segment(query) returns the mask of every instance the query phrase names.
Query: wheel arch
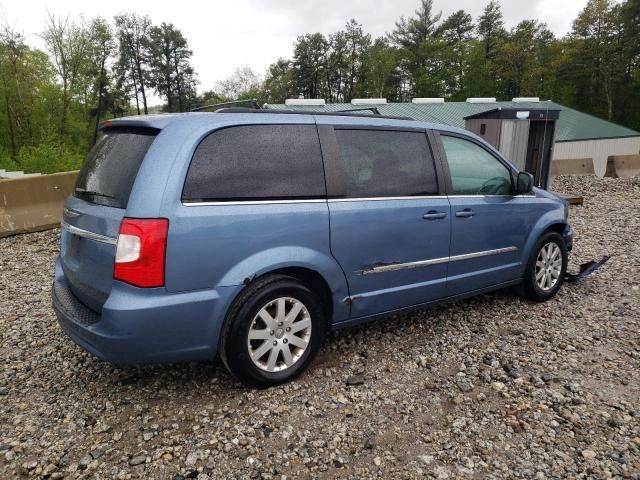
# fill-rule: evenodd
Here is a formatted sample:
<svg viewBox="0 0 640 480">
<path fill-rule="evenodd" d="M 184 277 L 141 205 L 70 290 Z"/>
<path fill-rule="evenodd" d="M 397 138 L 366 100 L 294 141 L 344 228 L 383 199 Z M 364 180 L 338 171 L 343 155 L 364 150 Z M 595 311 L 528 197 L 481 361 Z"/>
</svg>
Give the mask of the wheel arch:
<svg viewBox="0 0 640 480">
<path fill-rule="evenodd" d="M 554 210 L 547 213 L 538 219 L 538 221 L 531 230 L 530 234 L 525 244 L 522 257 L 522 270 L 523 274 L 526 267 L 527 263 L 538 240 L 541 236 L 550 231 L 557 232 L 561 237 L 568 223 L 561 213 Z"/>
<path fill-rule="evenodd" d="M 248 286 L 270 274 L 286 275 L 297 279 L 312 291 L 321 291 L 321 299 L 326 307 L 327 315 L 327 325 L 330 326 L 334 323 L 348 319 L 350 314 L 350 304 L 344 301 L 349 295 L 348 285 L 343 271 L 334 258 L 321 252 L 302 247 L 291 248 L 279 247 L 275 249 L 270 249 L 248 258 L 238 264 L 225 274 L 220 284 L 228 284 L 243 285 L 230 304 L 229 309 Z"/>
</svg>

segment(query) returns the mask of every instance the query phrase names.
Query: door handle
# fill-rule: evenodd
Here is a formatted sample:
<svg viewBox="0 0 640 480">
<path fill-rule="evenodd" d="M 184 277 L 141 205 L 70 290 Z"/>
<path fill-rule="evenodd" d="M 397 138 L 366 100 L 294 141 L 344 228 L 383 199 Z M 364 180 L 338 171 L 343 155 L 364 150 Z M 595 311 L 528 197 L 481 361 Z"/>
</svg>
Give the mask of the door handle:
<svg viewBox="0 0 640 480">
<path fill-rule="evenodd" d="M 465 218 L 469 218 L 474 216 L 475 214 L 475 212 L 473 210 L 469 209 L 463 209 L 465 210 L 457 211 L 455 214 L 456 217 Z"/>
<path fill-rule="evenodd" d="M 430 211 L 429 212 L 423 215 L 423 219 L 428 220 L 432 220 L 443 219 L 448 215 L 444 212 Z"/>
</svg>

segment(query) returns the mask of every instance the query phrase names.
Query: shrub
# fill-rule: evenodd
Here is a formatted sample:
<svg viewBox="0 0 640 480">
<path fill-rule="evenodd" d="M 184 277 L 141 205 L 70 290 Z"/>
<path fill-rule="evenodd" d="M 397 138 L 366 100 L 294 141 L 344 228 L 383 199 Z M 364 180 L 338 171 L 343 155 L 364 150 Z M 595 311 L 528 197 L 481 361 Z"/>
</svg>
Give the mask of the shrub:
<svg viewBox="0 0 640 480">
<path fill-rule="evenodd" d="M 61 142 L 56 137 L 51 137 L 44 140 L 43 142 L 36 146 L 23 147 L 18 154 L 17 164 L 20 165 L 18 169 L 23 170 L 27 173 L 53 173 L 79 169 L 86 154 L 73 149 Z"/>
</svg>

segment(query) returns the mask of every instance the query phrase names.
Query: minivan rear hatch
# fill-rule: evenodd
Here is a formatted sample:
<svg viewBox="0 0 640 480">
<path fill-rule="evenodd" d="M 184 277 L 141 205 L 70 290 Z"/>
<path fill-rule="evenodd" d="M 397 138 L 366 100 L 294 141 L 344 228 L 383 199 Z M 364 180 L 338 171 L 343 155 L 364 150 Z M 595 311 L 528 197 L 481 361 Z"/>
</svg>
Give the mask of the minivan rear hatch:
<svg viewBox="0 0 640 480">
<path fill-rule="evenodd" d="M 69 288 L 80 301 L 99 314 L 111 289 L 118 229 L 125 213 L 134 182 L 144 158 L 159 130 L 150 128 L 124 128 L 114 127 L 103 130 L 103 135 L 89 153 L 80 172 L 72 195 L 65 202 L 61 238 L 61 265 Z"/>
</svg>

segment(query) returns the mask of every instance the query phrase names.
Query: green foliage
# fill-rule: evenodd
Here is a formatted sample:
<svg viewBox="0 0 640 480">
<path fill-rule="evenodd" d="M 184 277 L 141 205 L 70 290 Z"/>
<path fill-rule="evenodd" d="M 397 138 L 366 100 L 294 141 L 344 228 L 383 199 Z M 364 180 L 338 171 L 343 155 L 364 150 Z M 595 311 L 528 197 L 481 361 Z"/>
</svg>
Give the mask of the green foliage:
<svg viewBox="0 0 640 480">
<path fill-rule="evenodd" d="M 79 168 L 85 155 L 96 140 L 101 121 L 135 112 L 148 111 L 146 95 L 149 88 L 166 97 L 168 106 L 162 109 L 172 111 L 190 109 L 195 99 L 195 74 L 190 64 L 191 52 L 181 32 L 172 25 L 151 26 L 150 19 L 132 14 L 122 14 L 115 17 L 115 32 L 108 20 L 98 17 L 88 21 L 50 15 L 42 36 L 46 46 L 45 52 L 27 46 L 22 35 L 0 18 L 0 168 L 45 173 Z M 164 68 L 168 70 L 168 83 L 163 83 Z M 168 44 L 167 52 L 158 50 L 160 44 Z M 134 99 L 137 103 L 134 108 L 129 101 Z"/>
<path fill-rule="evenodd" d="M 78 150 L 60 141 L 58 136 L 52 135 L 36 146 L 23 147 L 19 152 L 16 162 L 20 169 L 26 172 L 53 173 L 60 171 L 66 171 L 79 169 L 86 155 L 86 151 Z"/>
</svg>

